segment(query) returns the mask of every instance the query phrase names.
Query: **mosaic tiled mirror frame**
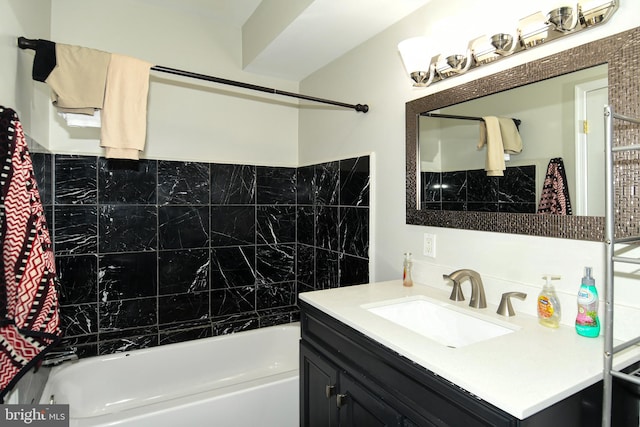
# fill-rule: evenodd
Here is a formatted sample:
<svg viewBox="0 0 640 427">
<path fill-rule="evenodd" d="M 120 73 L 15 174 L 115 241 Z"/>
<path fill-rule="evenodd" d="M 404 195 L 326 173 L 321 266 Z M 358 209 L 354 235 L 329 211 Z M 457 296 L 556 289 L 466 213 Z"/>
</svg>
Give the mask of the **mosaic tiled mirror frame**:
<svg viewBox="0 0 640 427">
<path fill-rule="evenodd" d="M 597 65 L 608 63 L 609 102 L 614 112 L 631 117 L 640 117 L 640 27 L 566 50 L 562 52 L 534 61 L 406 103 L 406 224 L 507 233 L 581 240 L 604 241 L 604 218 L 600 217 L 482 212 L 469 212 L 418 210 L 417 206 L 418 120 L 420 112 L 429 111 Z M 637 220 L 640 214 L 640 158 L 637 151 L 632 151 L 614 155 L 615 204 L 616 208 L 615 237 L 624 237 L 640 235 L 640 224 Z M 640 137 L 640 126 L 626 124 L 617 119 L 614 123 L 614 146 L 638 144 Z"/>
</svg>

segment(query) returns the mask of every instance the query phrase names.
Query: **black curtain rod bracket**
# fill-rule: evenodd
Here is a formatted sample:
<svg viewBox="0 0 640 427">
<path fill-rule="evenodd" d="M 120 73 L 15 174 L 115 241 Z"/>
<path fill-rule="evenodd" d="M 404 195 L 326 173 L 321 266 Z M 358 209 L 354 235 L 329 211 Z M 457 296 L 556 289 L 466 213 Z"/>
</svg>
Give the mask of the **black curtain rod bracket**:
<svg viewBox="0 0 640 427">
<path fill-rule="evenodd" d="M 36 40 L 28 39 L 22 36 L 18 38 L 18 47 L 22 49 L 31 49 L 35 50 L 37 46 L 37 44 Z"/>
<path fill-rule="evenodd" d="M 368 104 L 351 104 L 304 95 L 251 84 L 187 71 L 156 65 L 151 67 L 151 70 L 171 74 L 202 80 L 258 91 L 269 93 L 277 95 L 290 97 L 352 109 L 358 112 L 366 113 L 369 109 Z M 18 37 L 18 47 L 22 49 L 30 49 L 35 50 L 37 46 L 37 40 L 29 39 L 22 37 Z"/>
<path fill-rule="evenodd" d="M 481 117 L 466 116 L 454 115 L 434 113 L 429 112 L 420 113 L 420 115 L 426 117 L 443 118 L 454 119 L 465 120 L 481 121 L 485 120 Z M 515 125 L 519 128 L 521 121 L 520 119 L 513 118 Z"/>
</svg>

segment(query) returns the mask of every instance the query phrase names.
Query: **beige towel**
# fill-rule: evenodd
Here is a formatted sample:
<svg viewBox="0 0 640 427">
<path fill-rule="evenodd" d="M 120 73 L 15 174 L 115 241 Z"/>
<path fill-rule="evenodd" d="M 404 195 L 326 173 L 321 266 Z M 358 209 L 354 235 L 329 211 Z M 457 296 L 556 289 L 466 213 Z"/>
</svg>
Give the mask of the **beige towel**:
<svg viewBox="0 0 640 427">
<path fill-rule="evenodd" d="M 487 149 L 485 168 L 487 172 L 487 176 L 503 176 L 506 168 L 504 157 L 504 153 L 516 154 L 522 152 L 522 141 L 513 119 L 504 117 L 486 116 L 480 124 L 480 140 L 477 147 L 480 150 L 486 143 Z"/>
<path fill-rule="evenodd" d="M 106 148 L 105 157 L 112 158 L 139 159 L 139 153 L 144 150 L 146 135 L 147 105 L 147 99 L 149 84 L 149 71 L 152 64 L 135 58 L 113 53 L 107 72 L 107 80 L 102 115 L 101 146 Z"/>
<path fill-rule="evenodd" d="M 498 117 L 504 150 L 505 153 L 514 154 L 519 154 L 522 150 L 522 142 L 521 137 L 513 119 L 505 117 Z"/>
<path fill-rule="evenodd" d="M 61 111 L 93 115 L 95 110 L 103 107 L 107 71 L 111 57 L 109 53 L 93 49 L 70 45 L 56 44 L 56 65 L 45 81 L 52 91 L 51 95 L 53 104 Z"/>
</svg>

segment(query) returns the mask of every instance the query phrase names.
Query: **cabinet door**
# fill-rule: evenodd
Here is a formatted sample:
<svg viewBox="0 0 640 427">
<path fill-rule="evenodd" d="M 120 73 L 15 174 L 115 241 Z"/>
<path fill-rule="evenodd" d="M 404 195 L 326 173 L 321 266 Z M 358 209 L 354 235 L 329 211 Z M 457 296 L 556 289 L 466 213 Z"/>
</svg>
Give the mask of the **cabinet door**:
<svg viewBox="0 0 640 427">
<path fill-rule="evenodd" d="M 338 413 L 336 395 L 338 388 L 338 369 L 332 364 L 302 342 L 300 342 L 300 425 L 304 427 L 321 427 L 338 426 Z"/>
<path fill-rule="evenodd" d="M 370 390 L 364 388 L 345 373 L 341 373 L 340 380 L 340 390 L 337 396 L 337 404 L 340 414 L 340 427 L 354 427 L 397 426 L 401 425 L 401 416 L 392 408 L 373 394 Z"/>
</svg>

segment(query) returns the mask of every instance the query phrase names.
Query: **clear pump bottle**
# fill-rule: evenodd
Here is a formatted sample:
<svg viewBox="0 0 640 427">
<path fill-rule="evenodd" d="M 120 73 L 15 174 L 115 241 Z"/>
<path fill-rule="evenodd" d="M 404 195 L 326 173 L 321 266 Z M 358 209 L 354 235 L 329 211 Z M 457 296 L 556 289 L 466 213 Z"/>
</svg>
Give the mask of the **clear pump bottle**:
<svg viewBox="0 0 640 427">
<path fill-rule="evenodd" d="M 552 328 L 558 328 L 561 320 L 561 310 L 559 301 L 551 281 L 560 279 L 560 276 L 544 275 L 545 283 L 542 290 L 539 295 L 537 301 L 537 310 L 539 322 L 541 325 Z"/>
<path fill-rule="evenodd" d="M 408 287 L 414 286 L 413 285 L 412 275 L 411 271 L 412 267 L 411 254 L 412 253 L 408 252 L 404 254 L 403 273 L 403 286 Z"/>
</svg>

